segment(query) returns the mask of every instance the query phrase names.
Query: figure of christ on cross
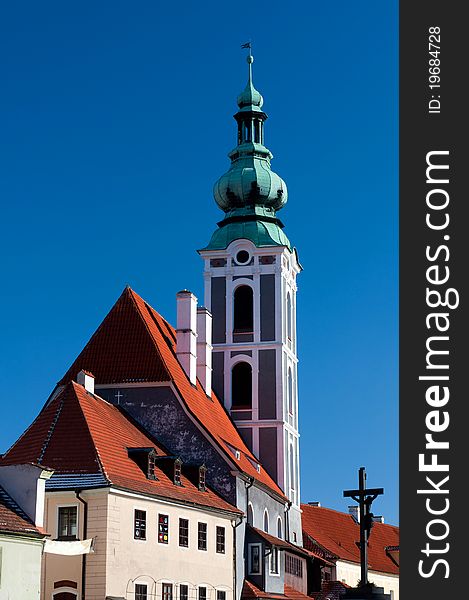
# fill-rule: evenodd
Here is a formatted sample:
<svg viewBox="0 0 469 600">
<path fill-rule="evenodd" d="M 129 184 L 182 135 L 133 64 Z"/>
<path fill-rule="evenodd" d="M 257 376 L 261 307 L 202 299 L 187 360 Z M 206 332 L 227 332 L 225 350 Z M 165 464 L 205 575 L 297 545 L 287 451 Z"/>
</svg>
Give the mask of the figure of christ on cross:
<svg viewBox="0 0 469 600">
<path fill-rule="evenodd" d="M 372 502 L 380 495 L 384 494 L 384 488 L 376 488 L 366 489 L 366 474 L 365 467 L 359 468 L 359 489 L 355 490 L 347 490 L 343 492 L 343 497 L 350 497 L 359 504 L 360 546 L 361 580 L 360 587 L 364 587 L 369 585 L 368 578 L 368 542 L 373 522 L 373 515 L 371 511 Z"/>
</svg>

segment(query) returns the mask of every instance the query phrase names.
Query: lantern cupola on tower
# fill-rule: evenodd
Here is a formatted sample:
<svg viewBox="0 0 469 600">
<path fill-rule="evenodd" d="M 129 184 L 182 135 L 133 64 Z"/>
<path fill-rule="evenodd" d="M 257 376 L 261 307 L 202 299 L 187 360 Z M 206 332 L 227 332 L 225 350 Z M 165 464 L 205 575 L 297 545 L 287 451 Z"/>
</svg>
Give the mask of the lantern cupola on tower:
<svg viewBox="0 0 469 600">
<path fill-rule="evenodd" d="M 264 144 L 264 125 L 268 115 L 262 110 L 263 98 L 259 91 L 254 87 L 252 75 L 253 57 L 250 52 L 247 58 L 248 68 L 248 83 L 237 99 L 239 110 L 234 116 L 237 123 L 237 145 L 229 154 L 231 165 L 228 171 L 218 179 L 214 186 L 214 195 L 216 203 L 225 213 L 225 217 L 218 225 L 219 229 L 214 233 L 210 242 L 206 249 L 224 249 L 235 239 L 249 239 L 258 247 L 277 245 L 286 246 L 291 249 L 290 243 L 283 231 L 283 225 L 275 213 L 286 204 L 288 194 L 286 185 L 282 178 L 271 170 L 272 154 Z"/>
</svg>

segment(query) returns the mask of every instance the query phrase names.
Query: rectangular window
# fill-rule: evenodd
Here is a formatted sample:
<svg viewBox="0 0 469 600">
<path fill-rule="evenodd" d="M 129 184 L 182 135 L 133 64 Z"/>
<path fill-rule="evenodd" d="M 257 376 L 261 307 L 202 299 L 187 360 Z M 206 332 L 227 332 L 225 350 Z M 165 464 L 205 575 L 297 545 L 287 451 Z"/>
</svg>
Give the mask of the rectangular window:
<svg viewBox="0 0 469 600">
<path fill-rule="evenodd" d="M 216 552 L 219 553 L 225 553 L 225 528 L 217 525 L 216 530 Z"/>
<path fill-rule="evenodd" d="M 168 544 L 169 540 L 169 516 L 164 514 L 158 514 L 158 542 L 164 544 Z"/>
<path fill-rule="evenodd" d="M 249 574 L 256 575 L 261 574 L 261 561 L 260 557 L 261 553 L 261 544 L 250 544 L 249 547 L 249 555 L 248 553 L 249 561 Z"/>
<path fill-rule="evenodd" d="M 303 563 L 301 559 L 287 554 L 285 556 L 285 569 L 286 573 L 293 575 L 297 577 L 302 578 L 303 574 Z"/>
<path fill-rule="evenodd" d="M 145 584 L 135 584 L 135 600 L 146 600 L 148 599 L 147 590 L 147 585 Z"/>
<path fill-rule="evenodd" d="M 66 541 L 75 540 L 77 539 L 77 506 L 71 506 L 67 507 L 58 507 L 58 539 Z"/>
<path fill-rule="evenodd" d="M 206 587 L 199 587 L 198 594 L 198 600 L 207 600 L 207 591 Z"/>
<path fill-rule="evenodd" d="M 173 585 L 168 583 L 163 583 L 162 586 L 162 600 L 172 600 L 173 594 Z"/>
<path fill-rule="evenodd" d="M 198 549 L 201 550 L 207 550 L 207 524 L 205 523 L 198 523 Z"/>
<path fill-rule="evenodd" d="M 179 596 L 179 600 L 188 600 L 188 585 L 182 584 L 181 584 L 179 589 L 180 591 Z"/>
<path fill-rule="evenodd" d="M 179 521 L 179 546 L 184 547 L 188 547 L 189 543 L 189 521 L 186 519 L 180 518 Z"/>
<path fill-rule="evenodd" d="M 217 590 L 217 600 L 226 600 L 226 592 L 224 591 Z"/>
<path fill-rule="evenodd" d="M 134 539 L 141 539 L 146 540 L 146 511 L 140 510 L 134 510 Z"/>
<path fill-rule="evenodd" d="M 270 557 L 270 573 L 273 574 L 279 574 L 279 553 L 278 548 L 274 547 L 272 547 Z"/>
</svg>

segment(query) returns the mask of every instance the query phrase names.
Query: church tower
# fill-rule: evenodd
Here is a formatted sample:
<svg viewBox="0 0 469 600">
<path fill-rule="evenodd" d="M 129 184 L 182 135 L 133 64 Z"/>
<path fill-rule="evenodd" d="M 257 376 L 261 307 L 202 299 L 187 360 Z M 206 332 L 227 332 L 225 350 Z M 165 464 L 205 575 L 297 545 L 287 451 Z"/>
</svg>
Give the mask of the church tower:
<svg viewBox="0 0 469 600">
<path fill-rule="evenodd" d="M 204 261 L 205 304 L 213 316 L 213 388 L 224 403 L 244 440 L 290 499 L 293 507 L 299 510 L 299 454 L 296 329 L 296 278 L 301 269 L 296 252 L 285 234 L 277 213 L 287 202 L 287 188 L 285 183 L 271 168 L 272 154 L 264 144 L 264 128 L 267 115 L 262 109 L 263 98 L 253 85 L 252 76 L 252 53 L 248 57 L 248 83 L 237 99 L 239 110 L 234 116 L 237 124 L 237 147 L 228 154 L 231 161 L 230 169 L 214 184 L 214 195 L 217 205 L 226 213 L 206 248 L 199 251 Z"/>
</svg>

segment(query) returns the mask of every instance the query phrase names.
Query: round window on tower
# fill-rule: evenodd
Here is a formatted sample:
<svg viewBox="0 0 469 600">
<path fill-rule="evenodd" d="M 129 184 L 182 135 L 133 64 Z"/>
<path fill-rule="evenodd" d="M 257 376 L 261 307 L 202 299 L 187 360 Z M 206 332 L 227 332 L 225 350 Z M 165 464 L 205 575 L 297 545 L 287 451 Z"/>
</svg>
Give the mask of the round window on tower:
<svg viewBox="0 0 469 600">
<path fill-rule="evenodd" d="M 245 250 L 240 250 L 236 255 L 236 262 L 241 265 L 244 265 L 248 263 L 250 259 L 250 253 Z"/>
</svg>

